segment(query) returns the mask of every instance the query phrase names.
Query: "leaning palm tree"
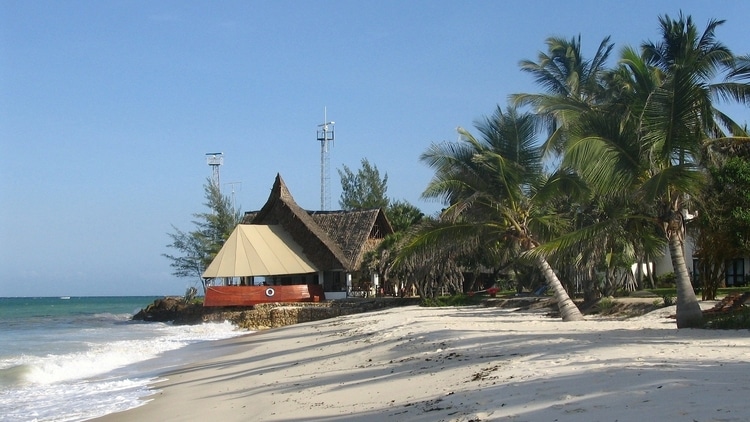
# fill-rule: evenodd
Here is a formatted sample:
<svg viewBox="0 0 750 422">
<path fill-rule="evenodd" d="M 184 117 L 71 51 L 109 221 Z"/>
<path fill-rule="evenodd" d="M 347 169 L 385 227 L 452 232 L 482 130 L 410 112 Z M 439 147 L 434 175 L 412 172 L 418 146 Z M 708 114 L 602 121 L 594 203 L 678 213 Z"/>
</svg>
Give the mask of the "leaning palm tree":
<svg viewBox="0 0 750 422">
<path fill-rule="evenodd" d="M 585 58 L 582 52 L 581 36 L 569 39 L 551 37 L 546 40 L 547 52 L 540 52 L 536 61 L 524 60 L 520 63 L 521 70 L 533 76 L 536 82 L 545 92 L 516 94 L 511 97 L 516 104 L 532 106 L 534 111 L 547 126 L 549 133 L 543 149 L 547 158 L 557 158 L 564 157 L 566 144 L 572 129 L 583 114 L 597 111 L 609 103 L 612 94 L 608 89 L 604 76 L 606 72 L 605 66 L 613 47 L 609 37 L 603 38 L 591 60 Z M 612 256 L 611 249 L 602 240 L 617 232 L 617 227 L 609 227 L 609 233 L 599 236 L 598 242 L 587 242 L 560 248 L 548 243 L 544 250 L 554 253 L 560 263 L 557 267 L 581 287 L 587 300 L 592 300 L 602 293 L 596 285 L 597 273 L 602 265 L 609 267 L 616 261 L 606 258 Z M 591 197 L 584 201 L 570 204 L 569 211 L 575 228 L 580 229 L 582 224 L 591 224 L 601 217 L 600 209 L 601 198 Z"/>
<path fill-rule="evenodd" d="M 670 254 L 677 284 L 677 324 L 679 328 L 701 326 L 702 313 L 692 287 L 683 251 L 685 225 L 691 198 L 697 196 L 705 176 L 703 169 L 705 145 L 708 140 L 738 132 L 740 127 L 714 106 L 718 99 L 731 99 L 746 103 L 750 96 L 750 87 L 742 80 L 748 76 L 735 64 L 734 55 L 714 38 L 714 31 L 721 21 L 711 21 L 703 34 L 699 34 L 691 19 L 681 15 L 676 21 L 666 16 L 660 19 L 662 35 L 661 42 L 642 44 L 640 56 L 632 49 L 624 50 L 620 67 L 610 74 L 609 80 L 617 94 L 605 109 L 581 115 L 566 152 L 566 161 L 580 171 L 585 180 L 611 194 L 625 193 L 639 202 L 630 218 L 649 219 L 660 227 L 668 241 Z M 727 77 L 716 84 L 713 79 L 722 74 Z"/>
<path fill-rule="evenodd" d="M 433 144 L 419 158 L 435 170 L 435 174 L 422 197 L 442 200 L 448 206 L 440 217 L 443 223 L 423 232 L 413 240 L 407 251 L 423 246 L 449 242 L 452 248 L 459 242 L 475 242 L 479 239 L 485 239 L 484 243 L 476 246 L 497 248 L 499 244 L 508 250 L 517 250 L 516 259 L 524 252 L 529 252 L 539 246 L 545 235 L 559 229 L 561 222 L 545 207 L 552 192 L 557 194 L 559 186 L 567 179 L 562 175 L 546 176 L 543 169 L 542 152 L 535 140 L 536 116 L 509 108 L 505 113 L 499 106 L 493 116 L 477 123 L 476 127 L 483 136 L 479 139 L 460 127 L 461 142 L 453 143 Z M 542 253 L 528 256 L 542 273 L 555 296 L 563 321 L 579 320 L 583 318 Z"/>
</svg>

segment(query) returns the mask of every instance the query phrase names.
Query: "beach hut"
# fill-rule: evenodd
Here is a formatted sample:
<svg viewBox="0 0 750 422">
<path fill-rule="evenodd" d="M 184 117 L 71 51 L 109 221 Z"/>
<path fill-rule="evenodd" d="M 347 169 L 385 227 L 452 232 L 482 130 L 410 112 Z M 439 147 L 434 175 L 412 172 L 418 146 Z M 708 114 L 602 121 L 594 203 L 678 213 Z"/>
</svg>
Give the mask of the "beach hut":
<svg viewBox="0 0 750 422">
<path fill-rule="evenodd" d="M 251 306 L 258 303 L 315 301 L 347 297 L 352 291 L 353 280 L 360 281 L 358 270 L 365 253 L 377 247 L 384 237 L 394 232 L 382 209 L 343 211 L 306 211 L 295 202 L 281 176 L 277 175 L 267 202 L 260 210 L 245 213 L 243 220 L 202 276 L 212 281 L 207 287 L 204 306 Z M 221 280 L 240 278 L 239 285 L 228 285 Z M 373 289 L 377 289 L 377 280 L 368 280 Z M 263 285 L 254 281 L 262 275 Z"/>
</svg>

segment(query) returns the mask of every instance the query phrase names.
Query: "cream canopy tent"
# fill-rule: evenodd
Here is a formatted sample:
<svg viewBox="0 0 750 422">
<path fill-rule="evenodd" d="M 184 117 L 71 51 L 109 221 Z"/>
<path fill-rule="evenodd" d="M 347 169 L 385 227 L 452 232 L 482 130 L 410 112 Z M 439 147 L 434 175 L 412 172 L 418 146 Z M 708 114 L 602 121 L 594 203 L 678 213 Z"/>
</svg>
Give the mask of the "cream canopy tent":
<svg viewBox="0 0 750 422">
<path fill-rule="evenodd" d="M 241 224 L 236 227 L 219 252 L 203 274 L 204 278 L 255 276 L 266 276 L 296 274 L 313 273 L 318 271 L 307 257 L 303 253 L 301 248 L 281 226 L 275 225 L 253 225 Z"/>
</svg>

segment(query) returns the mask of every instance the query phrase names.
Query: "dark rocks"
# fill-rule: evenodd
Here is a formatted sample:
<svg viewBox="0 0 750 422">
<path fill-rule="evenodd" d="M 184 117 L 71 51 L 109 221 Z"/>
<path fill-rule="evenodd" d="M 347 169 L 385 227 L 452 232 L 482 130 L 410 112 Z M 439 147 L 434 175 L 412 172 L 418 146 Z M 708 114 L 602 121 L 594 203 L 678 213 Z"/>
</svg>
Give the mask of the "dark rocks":
<svg viewBox="0 0 750 422">
<path fill-rule="evenodd" d="M 202 304 L 196 303 L 186 303 L 183 297 L 165 297 L 156 300 L 151 304 L 134 315 L 132 319 L 136 320 L 154 322 L 172 322 L 179 325 L 198 324 L 203 322 L 203 308 Z"/>
</svg>

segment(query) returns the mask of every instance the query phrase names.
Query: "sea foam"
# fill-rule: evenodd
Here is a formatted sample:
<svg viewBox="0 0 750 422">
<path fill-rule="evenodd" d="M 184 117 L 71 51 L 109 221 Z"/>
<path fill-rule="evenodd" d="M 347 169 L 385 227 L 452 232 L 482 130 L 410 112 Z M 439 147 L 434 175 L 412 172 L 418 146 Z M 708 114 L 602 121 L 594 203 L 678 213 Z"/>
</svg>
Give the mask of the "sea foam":
<svg viewBox="0 0 750 422">
<path fill-rule="evenodd" d="M 157 373 L 165 370 L 175 362 L 159 361 L 159 356 L 165 352 L 182 348 L 189 344 L 232 337 L 246 333 L 236 330 L 229 322 L 188 326 L 176 326 L 158 323 L 133 323 L 121 324 L 114 327 L 105 325 L 85 328 L 75 334 L 77 341 L 67 338 L 61 346 L 48 348 L 51 352 L 44 354 L 22 354 L 0 359 L 0 421 L 63 421 L 82 420 L 135 407 L 143 403 L 140 398 L 151 394 L 147 386 L 152 383 Z M 110 316 L 101 319 L 111 321 Z"/>
</svg>

